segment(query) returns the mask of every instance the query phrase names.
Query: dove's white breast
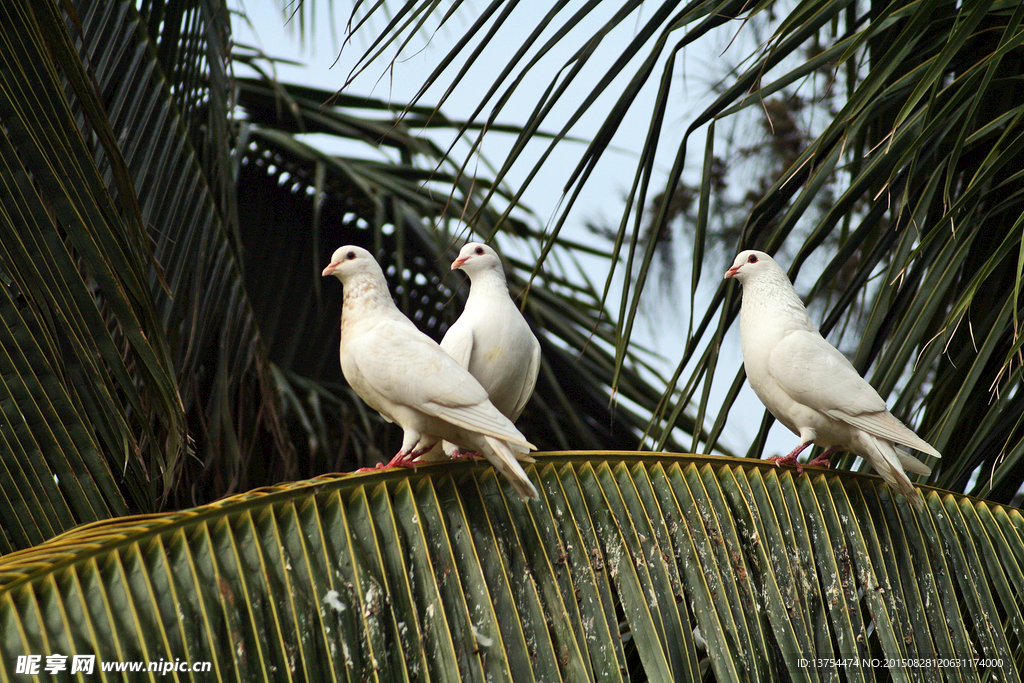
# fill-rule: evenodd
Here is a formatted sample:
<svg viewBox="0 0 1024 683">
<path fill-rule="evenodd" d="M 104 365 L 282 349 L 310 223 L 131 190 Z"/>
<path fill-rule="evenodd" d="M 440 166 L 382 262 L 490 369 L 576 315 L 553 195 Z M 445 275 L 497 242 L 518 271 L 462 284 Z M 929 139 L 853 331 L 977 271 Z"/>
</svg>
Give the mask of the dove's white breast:
<svg viewBox="0 0 1024 683">
<path fill-rule="evenodd" d="M 462 315 L 445 336 L 440 345 L 447 351 L 475 377 L 486 390 L 492 403 L 504 414 L 514 421 L 518 417 L 532 393 L 540 362 L 540 346 L 528 324 L 509 295 L 504 280 L 481 273 L 473 281 L 467 303 Z"/>
<path fill-rule="evenodd" d="M 740 315 L 741 343 L 745 370 L 750 386 L 765 406 L 782 424 L 795 433 L 799 433 L 801 428 L 812 428 L 821 440 L 832 443 L 847 437 L 847 430 L 822 413 L 806 395 L 800 397 L 787 383 L 796 373 L 805 372 L 810 368 L 800 368 L 801 358 L 792 350 L 816 345 L 816 339 L 827 345 L 810 322 L 803 304 L 793 293 L 788 281 L 781 282 L 765 278 L 746 283 L 743 294 L 744 300 Z"/>
</svg>

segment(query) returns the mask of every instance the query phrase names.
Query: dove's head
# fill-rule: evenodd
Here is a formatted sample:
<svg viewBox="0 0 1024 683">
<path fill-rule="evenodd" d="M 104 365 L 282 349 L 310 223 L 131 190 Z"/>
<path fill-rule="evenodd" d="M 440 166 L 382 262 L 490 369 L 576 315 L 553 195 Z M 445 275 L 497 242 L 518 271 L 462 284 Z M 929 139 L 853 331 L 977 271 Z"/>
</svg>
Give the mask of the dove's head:
<svg viewBox="0 0 1024 683">
<path fill-rule="evenodd" d="M 724 279 L 735 278 L 742 284 L 749 278 L 758 274 L 780 269 L 774 260 L 766 253 L 754 250 L 746 250 L 737 255 L 731 267 L 725 272 Z"/>
<path fill-rule="evenodd" d="M 500 274 L 504 280 L 504 274 L 499 256 L 492 248 L 482 243 L 470 242 L 463 246 L 458 257 L 451 265 L 451 269 L 462 269 L 472 278 L 474 274 L 487 270 L 492 270 Z"/>
<path fill-rule="evenodd" d="M 367 250 L 357 246 L 348 245 L 338 248 L 332 255 L 330 264 L 323 270 L 322 275 L 326 277 L 332 275 L 344 282 L 355 274 L 378 274 L 383 277 L 380 266 Z"/>
</svg>

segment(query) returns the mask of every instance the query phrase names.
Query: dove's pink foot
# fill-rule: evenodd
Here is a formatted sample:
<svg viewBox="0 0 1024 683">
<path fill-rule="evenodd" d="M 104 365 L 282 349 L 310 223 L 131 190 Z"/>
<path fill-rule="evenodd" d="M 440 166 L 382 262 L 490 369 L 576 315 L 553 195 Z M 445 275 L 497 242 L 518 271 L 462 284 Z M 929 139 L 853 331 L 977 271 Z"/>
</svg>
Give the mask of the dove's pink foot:
<svg viewBox="0 0 1024 683">
<path fill-rule="evenodd" d="M 791 466 L 795 466 L 799 474 L 802 474 L 803 470 L 802 464 L 798 462 L 797 457 L 791 454 L 783 456 L 772 456 L 764 459 L 774 463 L 777 467 L 781 465 Z"/>
<path fill-rule="evenodd" d="M 412 460 L 419 454 L 408 453 L 404 453 L 400 451 L 384 466 L 388 468 L 397 467 L 403 467 L 415 469 L 416 465 Z"/>
<path fill-rule="evenodd" d="M 451 460 L 458 460 L 469 459 L 474 462 L 482 456 L 479 452 L 469 451 L 464 452 L 456 448 L 451 455 Z"/>
<path fill-rule="evenodd" d="M 429 445 L 419 448 L 414 448 L 408 451 L 400 450 L 385 467 L 402 467 L 416 469 L 419 463 L 415 462 L 416 458 L 429 451 L 434 444 L 430 443 Z"/>
<path fill-rule="evenodd" d="M 808 466 L 812 466 L 828 468 L 831 466 L 830 459 L 833 454 L 838 451 L 838 447 L 830 447 L 817 457 L 807 463 Z"/>
<path fill-rule="evenodd" d="M 782 465 L 795 466 L 799 474 L 803 474 L 803 466 L 799 463 L 797 459 L 800 453 L 812 444 L 809 442 L 798 445 L 795 449 L 785 456 L 773 456 L 765 459 L 772 462 L 777 466 Z"/>
</svg>

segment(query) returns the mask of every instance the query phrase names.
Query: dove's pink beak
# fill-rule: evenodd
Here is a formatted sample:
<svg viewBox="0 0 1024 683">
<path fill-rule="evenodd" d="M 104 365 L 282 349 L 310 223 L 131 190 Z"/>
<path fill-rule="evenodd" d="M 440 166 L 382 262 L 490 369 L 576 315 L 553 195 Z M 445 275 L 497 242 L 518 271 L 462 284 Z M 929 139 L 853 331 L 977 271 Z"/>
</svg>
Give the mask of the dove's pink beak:
<svg viewBox="0 0 1024 683">
<path fill-rule="evenodd" d="M 328 277 L 326 276 L 332 275 L 334 270 L 339 264 L 338 262 L 332 262 L 323 270 L 322 275 L 324 277 Z"/>
<path fill-rule="evenodd" d="M 450 269 L 452 270 L 461 268 L 464 264 L 470 257 L 459 257 L 451 264 Z"/>
<path fill-rule="evenodd" d="M 733 266 L 727 270 L 725 274 L 723 279 L 727 279 L 733 277 L 739 270 L 741 266 Z"/>
</svg>

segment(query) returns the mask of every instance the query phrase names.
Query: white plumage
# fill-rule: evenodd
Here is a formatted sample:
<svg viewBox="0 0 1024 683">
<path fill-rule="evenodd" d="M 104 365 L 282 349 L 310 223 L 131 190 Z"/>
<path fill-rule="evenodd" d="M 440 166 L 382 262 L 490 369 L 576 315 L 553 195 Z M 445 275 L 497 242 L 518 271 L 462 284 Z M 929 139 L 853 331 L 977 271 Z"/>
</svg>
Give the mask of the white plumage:
<svg viewBox="0 0 1024 683">
<path fill-rule="evenodd" d="M 499 255 L 488 245 L 473 242 L 465 244 L 450 269 L 461 269 L 469 276 L 471 283 L 470 292 L 462 314 L 446 333 L 439 346 L 481 383 L 495 407 L 513 422 L 518 419 L 533 392 L 540 367 L 541 347 L 521 313 L 510 297 Z M 446 442 L 445 451 L 451 455 L 455 449 Z"/>
<path fill-rule="evenodd" d="M 335 251 L 322 276 L 334 275 L 343 283 L 344 293 L 341 323 L 340 357 L 343 374 L 350 385 L 361 398 L 388 420 L 397 423 L 404 431 L 402 447 L 388 466 L 405 465 L 443 439 L 481 453 L 509 480 L 524 499 L 539 497 L 537 491 L 517 461 L 516 454 L 534 448 L 506 417 L 492 405 L 480 383 L 401 313 L 392 300 L 381 268 L 367 250 L 354 246 L 344 246 Z"/>
<path fill-rule="evenodd" d="M 923 498 L 908 478 L 905 470 L 926 475 L 932 471 L 926 465 L 894 448 L 900 444 L 940 458 L 939 452 L 891 415 L 881 397 L 860 375 L 843 354 L 825 340 L 808 316 L 787 275 L 768 254 L 750 250 L 739 253 L 724 278 L 736 278 L 744 286 L 740 318 L 741 343 L 745 370 L 751 387 L 770 412 L 801 439 L 797 447 L 788 455 L 775 458 L 776 463 L 797 464 L 797 455 L 813 442 L 827 450 L 812 463 L 828 465 L 828 457 L 836 451 L 845 450 L 861 456 L 892 486 L 901 492 L 917 507 L 923 506 Z"/>
</svg>

